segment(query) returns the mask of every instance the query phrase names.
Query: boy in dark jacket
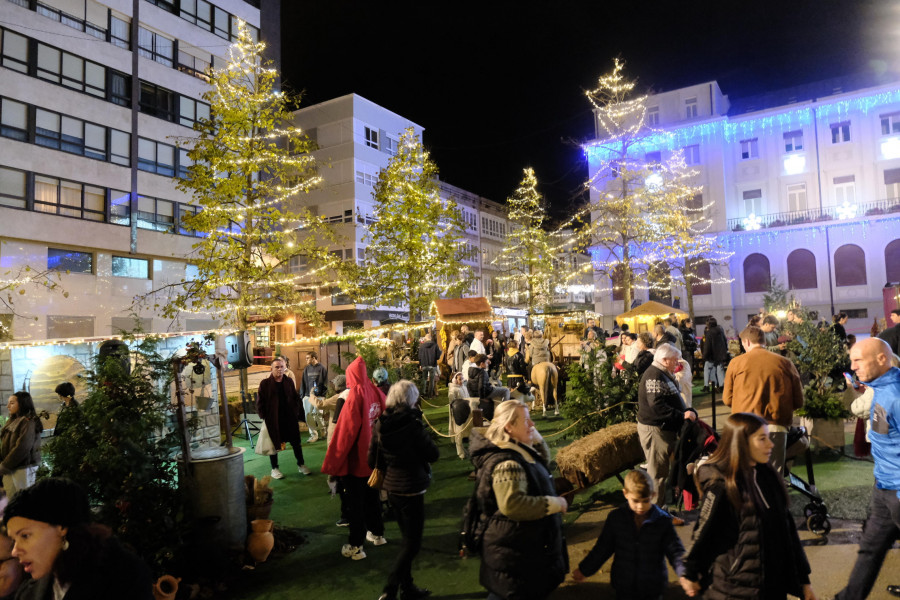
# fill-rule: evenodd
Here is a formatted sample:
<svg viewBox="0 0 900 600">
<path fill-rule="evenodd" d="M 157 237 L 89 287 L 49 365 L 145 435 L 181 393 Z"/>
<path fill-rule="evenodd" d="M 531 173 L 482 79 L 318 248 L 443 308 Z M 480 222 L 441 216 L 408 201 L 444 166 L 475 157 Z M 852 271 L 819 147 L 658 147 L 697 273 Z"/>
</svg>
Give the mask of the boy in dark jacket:
<svg viewBox="0 0 900 600">
<path fill-rule="evenodd" d="M 611 584 L 618 598 L 632 600 L 661 600 L 668 583 L 668 573 L 665 562 L 666 558 L 680 577 L 684 572 L 683 560 L 684 548 L 676 533 L 671 516 L 653 503 L 654 483 L 647 473 L 640 471 L 631 471 L 625 476 L 624 493 L 627 503 L 613 510 L 609 515 L 597 543 L 572 574 L 574 581 L 580 582 L 597 572 L 611 556 L 615 555 L 611 571 Z"/>
</svg>

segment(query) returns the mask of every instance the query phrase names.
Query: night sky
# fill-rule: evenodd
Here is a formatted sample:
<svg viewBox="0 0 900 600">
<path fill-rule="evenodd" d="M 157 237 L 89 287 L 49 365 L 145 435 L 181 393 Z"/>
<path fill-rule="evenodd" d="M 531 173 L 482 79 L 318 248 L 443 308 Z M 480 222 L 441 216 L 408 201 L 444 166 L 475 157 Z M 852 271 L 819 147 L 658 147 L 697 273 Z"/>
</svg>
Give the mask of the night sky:
<svg viewBox="0 0 900 600">
<path fill-rule="evenodd" d="M 283 76 L 285 86 L 304 92 L 302 107 L 354 92 L 425 127 L 424 141 L 446 182 L 497 201 L 505 201 L 521 180 L 523 167 L 533 167 L 554 215 L 564 214 L 577 201 L 588 171 L 578 144 L 594 136 L 590 108 L 583 90 L 594 88 L 598 76 L 611 70 L 613 57 L 620 56 L 642 91 L 664 91 L 716 79 L 725 94 L 737 98 L 833 77 L 864 72 L 900 71 L 900 0 L 671 1 L 667 0 L 571 1 L 389 2 L 283 0 Z"/>
</svg>

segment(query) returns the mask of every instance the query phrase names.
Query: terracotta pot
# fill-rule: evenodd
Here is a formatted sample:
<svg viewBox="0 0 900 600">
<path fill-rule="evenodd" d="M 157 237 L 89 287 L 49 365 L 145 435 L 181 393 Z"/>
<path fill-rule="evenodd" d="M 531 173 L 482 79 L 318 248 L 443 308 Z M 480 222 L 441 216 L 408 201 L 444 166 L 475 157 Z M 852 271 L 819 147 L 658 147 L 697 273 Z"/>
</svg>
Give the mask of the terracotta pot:
<svg viewBox="0 0 900 600">
<path fill-rule="evenodd" d="M 251 557 L 257 562 L 264 562 L 268 557 L 274 545 L 274 536 L 272 532 L 273 521 L 266 519 L 258 519 L 251 522 L 252 533 L 250 533 L 247 539 L 247 550 Z"/>
<path fill-rule="evenodd" d="M 267 519 L 271 513 L 273 502 L 271 499 L 270 501 L 263 504 L 247 505 L 247 516 L 249 521 L 260 519 Z"/>
<path fill-rule="evenodd" d="M 176 578 L 170 575 L 162 575 L 153 586 L 152 592 L 155 600 L 173 600 L 176 596 L 181 578 Z"/>
</svg>

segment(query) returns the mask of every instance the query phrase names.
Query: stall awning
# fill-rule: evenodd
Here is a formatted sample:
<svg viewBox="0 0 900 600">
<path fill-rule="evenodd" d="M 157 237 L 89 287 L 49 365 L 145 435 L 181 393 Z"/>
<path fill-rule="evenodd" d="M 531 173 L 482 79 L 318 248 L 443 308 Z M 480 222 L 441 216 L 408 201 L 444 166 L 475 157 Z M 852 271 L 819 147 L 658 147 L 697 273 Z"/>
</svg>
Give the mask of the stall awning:
<svg viewBox="0 0 900 600">
<path fill-rule="evenodd" d="M 641 317 L 658 317 L 663 318 L 673 313 L 680 319 L 684 319 L 689 315 L 685 312 L 655 301 L 648 301 L 616 317 L 617 322 L 621 323 L 622 320 L 633 319 Z"/>
<path fill-rule="evenodd" d="M 477 321 L 486 321 L 492 319 L 493 311 L 489 301 L 483 297 L 475 298 L 447 299 L 434 300 L 431 309 L 432 314 L 435 314 L 439 320 L 446 321 L 464 321 L 468 320 Z"/>
</svg>

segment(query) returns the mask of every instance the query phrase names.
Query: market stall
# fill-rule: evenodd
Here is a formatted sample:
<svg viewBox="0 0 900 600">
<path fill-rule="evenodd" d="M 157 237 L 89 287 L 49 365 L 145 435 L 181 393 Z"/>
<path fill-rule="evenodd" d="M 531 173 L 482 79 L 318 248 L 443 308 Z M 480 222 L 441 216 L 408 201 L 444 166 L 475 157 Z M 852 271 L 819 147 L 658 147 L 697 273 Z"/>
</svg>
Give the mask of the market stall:
<svg viewBox="0 0 900 600">
<path fill-rule="evenodd" d="M 665 318 L 674 313 L 676 317 L 680 320 L 688 317 L 688 313 L 655 301 L 648 301 L 628 311 L 617 316 L 616 320 L 620 327 L 624 324 L 628 325 L 631 332 L 635 333 L 648 332 L 652 331 L 653 326 L 657 321 Z"/>
</svg>

